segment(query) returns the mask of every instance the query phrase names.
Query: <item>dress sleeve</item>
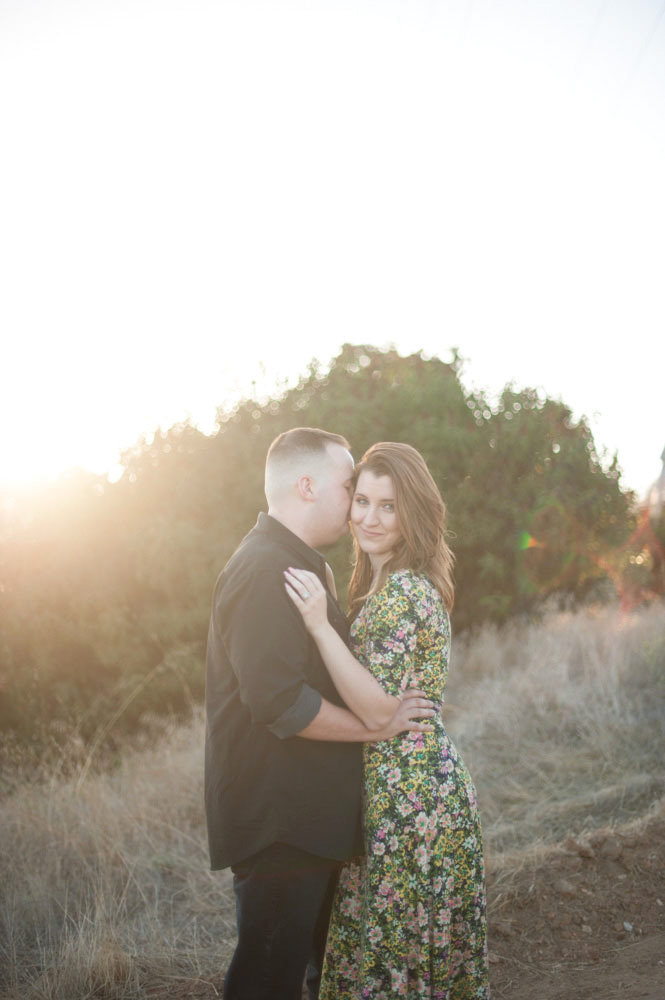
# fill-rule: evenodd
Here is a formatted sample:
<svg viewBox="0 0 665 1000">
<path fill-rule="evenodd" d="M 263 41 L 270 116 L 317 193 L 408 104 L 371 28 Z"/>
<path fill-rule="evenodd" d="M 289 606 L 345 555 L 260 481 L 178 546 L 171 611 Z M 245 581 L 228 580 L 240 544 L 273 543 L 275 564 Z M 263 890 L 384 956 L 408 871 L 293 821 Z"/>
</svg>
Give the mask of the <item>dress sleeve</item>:
<svg viewBox="0 0 665 1000">
<path fill-rule="evenodd" d="M 448 614 L 435 587 L 427 578 L 403 569 L 390 575 L 384 588 L 368 600 L 366 607 L 366 640 L 364 653 L 366 665 L 388 693 L 395 696 L 408 687 L 418 688 L 436 703 L 442 703 L 447 671 L 450 643 L 450 624 Z"/>
<path fill-rule="evenodd" d="M 366 642 L 365 653 L 366 665 L 388 694 L 397 696 L 412 684 L 418 635 L 418 620 L 412 594 L 412 577 L 404 573 L 395 573 L 390 575 L 385 585 L 379 592 L 368 599 L 366 610 Z"/>
</svg>

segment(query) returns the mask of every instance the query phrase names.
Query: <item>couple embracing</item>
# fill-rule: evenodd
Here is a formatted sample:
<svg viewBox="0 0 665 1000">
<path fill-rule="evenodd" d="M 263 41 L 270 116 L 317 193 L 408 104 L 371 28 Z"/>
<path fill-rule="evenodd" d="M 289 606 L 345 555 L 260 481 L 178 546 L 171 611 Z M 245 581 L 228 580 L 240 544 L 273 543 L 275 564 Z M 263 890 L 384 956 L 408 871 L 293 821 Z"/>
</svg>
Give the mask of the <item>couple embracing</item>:
<svg viewBox="0 0 665 1000">
<path fill-rule="evenodd" d="M 269 448 L 264 481 L 268 506 L 221 573 L 214 592 L 207 653 L 205 799 L 212 869 L 232 867 L 238 930 L 237 945 L 224 981 L 224 1000 L 301 1000 L 304 980 L 310 1000 L 425 1000 L 485 1000 L 489 997 L 482 845 L 474 787 L 464 764 L 445 731 L 440 715 L 450 647 L 449 611 L 453 603 L 452 556 L 445 539 L 445 505 L 421 455 L 407 444 L 379 443 L 370 448 L 356 467 L 344 437 L 313 428 L 295 428 L 279 436 Z M 349 590 L 349 621 L 338 605 L 332 572 L 318 549 L 336 542 L 351 524 L 356 560 Z"/>
</svg>

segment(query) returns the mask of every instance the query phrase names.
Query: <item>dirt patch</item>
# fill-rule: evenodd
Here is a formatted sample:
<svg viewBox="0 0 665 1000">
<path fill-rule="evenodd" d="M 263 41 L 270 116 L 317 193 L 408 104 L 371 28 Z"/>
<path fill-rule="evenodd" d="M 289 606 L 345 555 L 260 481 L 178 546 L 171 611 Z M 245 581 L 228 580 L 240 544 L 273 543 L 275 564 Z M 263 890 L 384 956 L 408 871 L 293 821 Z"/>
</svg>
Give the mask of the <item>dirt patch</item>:
<svg viewBox="0 0 665 1000">
<path fill-rule="evenodd" d="M 492 989 L 495 1000 L 609 1000 L 614 997 L 628 1000 L 665 1000 L 665 810 L 663 806 L 646 819 L 617 829 L 597 830 L 587 836 L 570 837 L 556 849 L 526 858 L 518 872 L 498 863 L 488 876 L 489 926 Z"/>
<path fill-rule="evenodd" d="M 498 858 L 489 866 L 488 895 L 491 984 L 493 1000 L 660 1000 L 665 1000 L 665 802 L 647 818 L 616 829 L 597 830 L 586 836 L 572 836 L 559 846 L 511 858 Z M 222 997 L 222 975 L 209 980 L 176 980 L 151 986 L 145 993 L 152 998 L 211 1000 Z"/>
</svg>

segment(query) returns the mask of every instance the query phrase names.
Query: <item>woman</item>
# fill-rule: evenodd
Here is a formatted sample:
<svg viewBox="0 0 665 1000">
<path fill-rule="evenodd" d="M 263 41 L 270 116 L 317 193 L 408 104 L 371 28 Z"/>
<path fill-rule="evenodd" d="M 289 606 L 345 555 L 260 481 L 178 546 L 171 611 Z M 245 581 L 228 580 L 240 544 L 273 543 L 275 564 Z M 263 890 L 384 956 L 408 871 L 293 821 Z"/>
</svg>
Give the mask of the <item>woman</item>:
<svg viewBox="0 0 665 1000">
<path fill-rule="evenodd" d="M 485 1000 L 489 997 L 482 842 L 474 786 L 458 753 L 437 716 L 429 733 L 412 732 L 364 747 L 364 829 L 366 856 L 342 868 L 330 925 L 320 1000 L 385 1000 L 397 996 L 446 1000 Z M 406 444 L 380 443 L 369 448 L 359 465 L 350 514 L 356 559 L 349 591 L 352 653 L 327 622 L 324 588 L 315 574 L 293 569 L 286 574 L 287 591 L 301 612 L 341 695 L 354 712 L 372 729 L 391 717 L 403 690 L 416 687 L 440 704 L 447 672 L 450 639 L 449 610 L 453 604 L 452 554 L 445 540 L 445 505 L 420 453 Z"/>
</svg>

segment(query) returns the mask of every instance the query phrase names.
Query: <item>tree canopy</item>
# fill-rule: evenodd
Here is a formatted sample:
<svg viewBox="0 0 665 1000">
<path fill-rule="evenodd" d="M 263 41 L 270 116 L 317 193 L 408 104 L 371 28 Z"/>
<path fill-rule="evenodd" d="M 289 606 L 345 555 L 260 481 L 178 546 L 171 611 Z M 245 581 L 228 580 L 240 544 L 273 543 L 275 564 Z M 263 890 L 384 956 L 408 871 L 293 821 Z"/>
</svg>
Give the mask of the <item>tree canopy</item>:
<svg viewBox="0 0 665 1000">
<path fill-rule="evenodd" d="M 634 497 L 622 490 L 616 460 L 604 468 L 585 419 L 574 420 L 568 406 L 527 388 L 506 387 L 496 403 L 463 388 L 457 353 L 450 364 L 418 353 L 405 357 L 366 345 L 346 345 L 328 365 L 314 360 L 297 385 L 266 400 L 246 399 L 231 410 L 219 409 L 217 431 L 210 436 L 184 424 L 142 440 L 123 456 L 124 475 L 115 483 L 84 473 L 64 478 L 45 494 L 6 511 L 0 527 L 0 616 L 0 726 L 28 735 L 39 721 L 61 720 L 89 736 L 123 704 L 123 725 L 134 725 L 145 713 L 174 711 L 203 694 L 202 664 L 211 590 L 217 573 L 262 508 L 264 456 L 273 437 L 292 426 L 317 426 L 346 435 L 357 458 L 376 440 L 406 441 L 422 452 L 448 505 L 450 542 L 456 557 L 456 601 L 452 622 L 456 632 L 488 619 L 499 623 L 516 614 L 530 614 L 548 596 L 611 593 L 627 567 L 636 573 Z M 350 572 L 350 546 L 347 539 L 328 554 L 344 593 Z"/>
</svg>

